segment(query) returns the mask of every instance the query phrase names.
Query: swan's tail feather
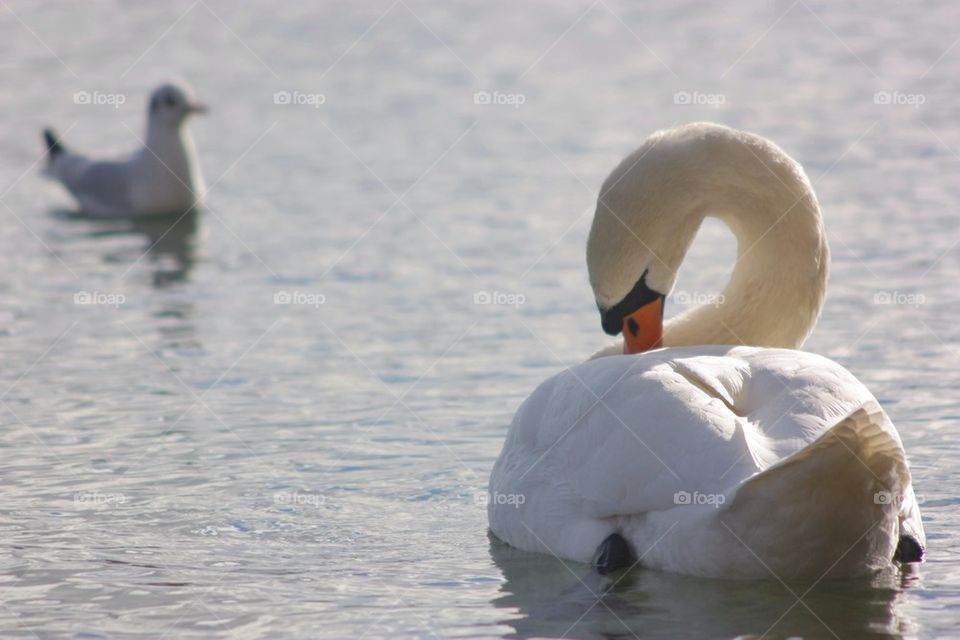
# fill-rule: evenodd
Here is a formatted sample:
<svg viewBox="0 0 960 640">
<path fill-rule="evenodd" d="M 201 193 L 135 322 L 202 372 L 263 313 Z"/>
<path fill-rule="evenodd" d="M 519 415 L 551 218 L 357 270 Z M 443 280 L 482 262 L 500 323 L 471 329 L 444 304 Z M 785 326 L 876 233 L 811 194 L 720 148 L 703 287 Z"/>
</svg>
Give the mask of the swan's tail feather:
<svg viewBox="0 0 960 640">
<path fill-rule="evenodd" d="M 637 559 L 628 542 L 619 533 L 613 533 L 608 536 L 598 547 L 591 561 L 592 565 L 600 575 L 606 575 L 622 569 L 630 568 L 637 564 Z"/>
<path fill-rule="evenodd" d="M 910 476 L 901 442 L 888 418 L 876 402 L 869 402 L 851 413 L 809 446 L 744 482 L 728 498 L 721 520 L 760 561 L 770 566 L 799 567 L 795 573 L 818 578 L 826 574 L 841 575 L 881 568 L 893 560 L 901 529 L 901 508 L 913 499 Z"/>
</svg>

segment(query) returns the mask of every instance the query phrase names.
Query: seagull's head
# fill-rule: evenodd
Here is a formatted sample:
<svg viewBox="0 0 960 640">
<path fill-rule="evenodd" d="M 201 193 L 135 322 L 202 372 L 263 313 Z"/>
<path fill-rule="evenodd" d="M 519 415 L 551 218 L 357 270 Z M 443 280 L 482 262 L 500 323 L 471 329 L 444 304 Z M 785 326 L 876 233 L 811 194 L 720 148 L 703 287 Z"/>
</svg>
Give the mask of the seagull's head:
<svg viewBox="0 0 960 640">
<path fill-rule="evenodd" d="M 190 114 L 207 112 L 207 107 L 201 103 L 195 101 L 189 91 L 185 88 L 169 82 L 155 89 L 151 95 L 149 106 L 149 121 L 174 127 L 178 127 Z"/>
</svg>

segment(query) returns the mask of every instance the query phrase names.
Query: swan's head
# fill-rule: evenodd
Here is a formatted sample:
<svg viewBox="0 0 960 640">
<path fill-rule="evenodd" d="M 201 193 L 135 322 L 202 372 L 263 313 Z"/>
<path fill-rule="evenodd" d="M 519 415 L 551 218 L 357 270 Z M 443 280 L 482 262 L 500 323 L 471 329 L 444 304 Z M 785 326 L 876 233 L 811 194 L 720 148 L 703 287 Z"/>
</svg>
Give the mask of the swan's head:
<svg viewBox="0 0 960 640">
<path fill-rule="evenodd" d="M 207 112 L 207 107 L 193 99 L 191 93 L 186 87 L 171 83 L 167 83 L 160 86 L 152 92 L 149 104 L 149 112 L 148 116 L 151 123 L 163 124 L 169 126 L 177 127 L 191 114 L 203 113 Z"/>
<path fill-rule="evenodd" d="M 825 293 L 829 254 L 816 197 L 801 167 L 768 139 L 709 123 L 695 123 L 655 133 L 615 168 L 601 188 L 587 246 L 587 267 L 605 333 L 615 335 L 624 332 L 624 352 L 636 353 L 667 344 L 671 346 L 698 344 L 746 344 L 797 349 L 814 327 Z M 738 239 L 738 259 L 718 305 L 700 305 L 671 320 L 664 338 L 663 312 L 665 299 L 673 289 L 682 262 L 706 214 L 723 220 Z"/>
<path fill-rule="evenodd" d="M 669 153 L 665 144 L 654 154 L 647 155 L 651 140 L 626 159 L 607 178 L 601 190 L 587 245 L 587 263 L 590 281 L 601 316 L 603 330 L 610 335 L 624 334 L 625 353 L 638 353 L 662 345 L 664 300 L 674 287 L 681 263 L 703 218 L 681 197 L 675 197 L 673 186 L 677 181 L 663 171 L 670 167 L 662 162 Z"/>
<path fill-rule="evenodd" d="M 662 346 L 664 302 L 673 286 L 675 278 L 670 268 L 638 239 L 632 237 L 630 230 L 623 228 L 621 235 L 625 236 L 612 243 L 601 240 L 604 234 L 595 218 L 587 250 L 588 271 L 601 317 L 602 328 L 609 335 L 624 333 L 625 353 L 637 353 Z"/>
</svg>

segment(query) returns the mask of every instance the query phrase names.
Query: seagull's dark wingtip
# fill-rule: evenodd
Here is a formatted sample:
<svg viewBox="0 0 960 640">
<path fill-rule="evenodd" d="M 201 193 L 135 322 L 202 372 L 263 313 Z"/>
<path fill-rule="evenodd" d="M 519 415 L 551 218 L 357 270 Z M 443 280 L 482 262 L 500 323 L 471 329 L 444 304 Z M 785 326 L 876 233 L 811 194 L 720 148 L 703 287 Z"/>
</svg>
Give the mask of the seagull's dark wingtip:
<svg viewBox="0 0 960 640">
<path fill-rule="evenodd" d="M 52 129 L 47 128 L 43 132 L 44 139 L 49 153 L 52 158 L 63 153 L 65 149 Z"/>
</svg>

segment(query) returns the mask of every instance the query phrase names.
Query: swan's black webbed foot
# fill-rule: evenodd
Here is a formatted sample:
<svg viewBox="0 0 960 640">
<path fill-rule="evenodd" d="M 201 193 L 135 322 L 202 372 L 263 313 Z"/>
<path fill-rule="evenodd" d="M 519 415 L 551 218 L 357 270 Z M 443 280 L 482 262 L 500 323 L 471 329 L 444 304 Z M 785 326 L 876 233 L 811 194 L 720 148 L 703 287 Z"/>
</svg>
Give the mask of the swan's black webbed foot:
<svg viewBox="0 0 960 640">
<path fill-rule="evenodd" d="M 621 569 L 631 567 L 636 563 L 636 559 L 626 540 L 617 533 L 613 533 L 604 540 L 597 548 L 592 561 L 593 566 L 599 574 L 606 575 Z"/>
<path fill-rule="evenodd" d="M 903 563 L 914 563 L 922 561 L 924 554 L 924 550 L 922 546 L 915 537 L 908 535 L 901 535 L 894 554 L 894 560 Z"/>
</svg>

